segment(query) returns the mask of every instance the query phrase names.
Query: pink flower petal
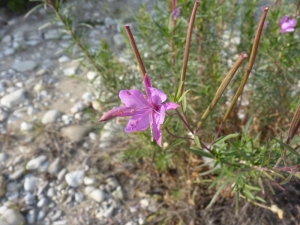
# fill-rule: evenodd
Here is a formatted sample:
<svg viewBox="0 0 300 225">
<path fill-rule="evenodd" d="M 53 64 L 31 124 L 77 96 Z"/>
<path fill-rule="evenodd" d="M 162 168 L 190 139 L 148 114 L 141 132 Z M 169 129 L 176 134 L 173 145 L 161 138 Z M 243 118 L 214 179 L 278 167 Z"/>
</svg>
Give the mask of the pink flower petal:
<svg viewBox="0 0 300 225">
<path fill-rule="evenodd" d="M 119 107 L 114 108 L 107 112 L 100 118 L 99 122 L 107 121 L 116 117 L 123 117 L 135 115 L 136 111 L 135 109 L 124 106 L 121 106 Z"/>
<path fill-rule="evenodd" d="M 146 98 L 144 96 L 142 92 L 138 90 L 134 89 L 132 90 L 121 90 L 119 94 L 119 96 L 122 102 L 128 107 L 138 109 L 136 108 L 141 108 L 150 107 L 150 105 Z"/>
<path fill-rule="evenodd" d="M 154 88 L 149 88 L 150 92 L 150 94 L 149 99 L 151 96 L 152 102 L 153 104 L 158 105 L 162 103 L 167 100 L 167 95 L 162 91 L 158 89 Z"/>
<path fill-rule="evenodd" d="M 125 129 L 125 132 L 130 133 L 130 132 L 143 131 L 147 129 L 150 123 L 149 118 L 149 111 L 146 111 L 146 112 L 132 116 L 127 125 Z"/>
<path fill-rule="evenodd" d="M 156 116 L 152 114 L 153 125 L 152 126 L 155 140 L 156 140 L 157 143 L 161 148 L 162 144 L 162 132 L 160 128 L 160 117 L 158 116 Z"/>
<path fill-rule="evenodd" d="M 179 107 L 179 105 L 175 103 L 171 102 L 166 102 L 168 103 L 164 103 L 165 110 L 174 110 Z"/>
</svg>

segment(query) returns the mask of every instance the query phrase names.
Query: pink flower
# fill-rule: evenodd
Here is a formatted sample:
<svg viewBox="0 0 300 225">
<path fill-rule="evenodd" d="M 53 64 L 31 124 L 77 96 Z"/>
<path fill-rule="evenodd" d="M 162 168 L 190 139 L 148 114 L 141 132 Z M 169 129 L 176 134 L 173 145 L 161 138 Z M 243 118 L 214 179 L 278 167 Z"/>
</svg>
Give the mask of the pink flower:
<svg viewBox="0 0 300 225">
<path fill-rule="evenodd" d="M 150 124 L 151 135 L 154 134 L 154 137 L 158 145 L 161 146 L 162 144 L 162 132 L 160 126 L 164 123 L 165 115 L 165 110 L 173 110 L 177 108 L 178 104 L 172 102 L 168 102 L 164 103 L 166 101 L 167 97 L 165 93 L 159 89 L 153 88 L 150 79 L 146 73 L 144 79 L 144 83 L 146 91 L 147 97 L 140 91 L 136 89 L 128 90 L 120 90 L 119 96 L 122 102 L 126 106 L 120 106 L 112 109 L 106 113 L 100 118 L 100 122 L 109 120 L 116 117 L 124 117 L 131 116 L 131 117 L 125 129 L 125 132 L 130 132 L 143 131 L 147 129 Z"/>
<path fill-rule="evenodd" d="M 280 24 L 279 22 L 281 32 L 284 33 L 293 32 L 294 30 L 295 25 L 296 27 L 297 21 L 296 19 L 288 18 L 285 14 L 280 20 Z"/>
<path fill-rule="evenodd" d="M 176 7 L 172 13 L 172 16 L 175 21 L 180 15 L 181 9 L 181 7 Z"/>
</svg>

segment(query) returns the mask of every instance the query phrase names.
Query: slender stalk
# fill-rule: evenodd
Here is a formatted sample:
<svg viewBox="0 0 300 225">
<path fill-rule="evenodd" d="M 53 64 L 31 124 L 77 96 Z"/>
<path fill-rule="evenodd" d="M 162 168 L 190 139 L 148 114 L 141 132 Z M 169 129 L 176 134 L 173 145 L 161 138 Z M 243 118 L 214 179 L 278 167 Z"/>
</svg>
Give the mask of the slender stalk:
<svg viewBox="0 0 300 225">
<path fill-rule="evenodd" d="M 212 101 L 204 113 L 199 122 L 197 128 L 199 129 L 203 124 L 207 118 L 208 116 L 214 108 L 223 94 L 225 90 L 235 74 L 238 69 L 243 61 L 248 57 L 246 53 L 244 51 L 239 57 L 232 68 L 231 69 L 226 76 L 219 87 Z"/>
<path fill-rule="evenodd" d="M 175 47 L 174 38 L 175 32 L 176 22 L 176 18 L 175 20 L 173 16 L 172 19 L 172 26 L 173 28 L 171 42 L 171 51 L 172 63 L 173 67 L 175 64 Z M 177 4 L 176 0 L 171 0 L 171 11 L 172 13 L 175 9 Z"/>
<path fill-rule="evenodd" d="M 247 68 L 244 74 L 243 78 L 239 87 L 227 111 L 224 117 L 222 122 L 224 123 L 227 119 L 229 115 L 237 101 L 241 94 L 248 79 L 254 63 L 257 52 L 260 39 L 266 16 L 269 8 L 267 7 L 265 7 L 263 12 L 258 26 L 251 53 Z"/>
<path fill-rule="evenodd" d="M 191 40 L 194 23 L 198 5 L 199 5 L 199 0 L 198 0 L 196 1 L 195 2 L 194 7 L 192 12 L 189 24 L 187 33 L 185 49 L 183 63 L 182 67 L 180 84 L 179 97 L 181 97 L 183 93 L 184 89 L 184 85 L 186 74 L 187 67 L 189 55 Z"/>
<path fill-rule="evenodd" d="M 194 135 L 194 131 L 193 131 L 188 123 L 185 119 L 183 116 L 182 118 L 182 116 L 178 110 L 176 109 L 177 114 L 181 120 L 192 134 Z"/>
<path fill-rule="evenodd" d="M 170 135 L 178 139 L 195 140 L 193 138 L 185 137 L 178 136 L 170 132 L 170 131 L 167 126 L 165 129 L 169 135 Z"/>
<path fill-rule="evenodd" d="M 93 57 L 89 52 L 88 49 L 86 49 L 80 41 L 80 39 L 76 36 L 75 32 L 74 32 L 69 24 L 64 18 L 57 7 L 56 6 L 53 2 L 52 0 L 48 0 L 48 3 L 53 10 L 57 16 L 62 22 L 74 41 L 77 45 L 83 52 L 88 59 L 96 70 L 97 70 L 97 72 L 101 74 L 102 72 L 100 68 L 96 63 Z"/>
<path fill-rule="evenodd" d="M 144 77 L 146 73 L 146 71 L 141 57 L 136 44 L 133 36 L 129 25 L 125 25 L 125 28 L 130 41 L 132 47 L 136 58 L 138 62 L 139 68 L 142 75 L 142 77 Z"/>
</svg>

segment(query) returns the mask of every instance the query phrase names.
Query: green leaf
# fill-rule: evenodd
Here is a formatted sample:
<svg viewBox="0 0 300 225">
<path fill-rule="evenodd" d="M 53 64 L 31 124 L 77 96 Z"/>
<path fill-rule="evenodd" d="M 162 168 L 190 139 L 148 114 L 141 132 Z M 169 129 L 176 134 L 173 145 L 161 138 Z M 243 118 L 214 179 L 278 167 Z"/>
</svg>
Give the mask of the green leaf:
<svg viewBox="0 0 300 225">
<path fill-rule="evenodd" d="M 199 137 L 195 135 L 194 138 L 194 140 L 198 148 L 202 150 L 202 147 L 200 143 Z"/>
<path fill-rule="evenodd" d="M 279 140 L 275 138 L 274 138 L 281 146 L 285 148 L 293 154 L 299 157 L 300 157 L 300 154 L 296 151 L 290 146 Z"/>
<path fill-rule="evenodd" d="M 208 152 L 200 149 L 190 148 L 183 146 L 183 148 L 197 155 L 198 155 L 209 158 L 215 158 Z"/>
<path fill-rule="evenodd" d="M 181 144 L 186 140 L 183 139 L 178 139 L 168 147 L 165 149 L 167 150 L 171 149 Z"/>
<path fill-rule="evenodd" d="M 238 133 L 234 133 L 236 134 L 230 134 L 226 136 L 220 138 L 216 140 L 213 144 L 214 145 L 219 144 L 217 143 L 221 143 L 229 139 L 237 137 L 241 134 Z"/>
<path fill-rule="evenodd" d="M 220 194 L 222 190 L 226 187 L 230 180 L 228 177 L 223 183 L 218 189 L 218 190 L 213 197 L 209 204 L 205 209 L 208 209 L 209 208 L 216 202 L 217 198 Z"/>
</svg>

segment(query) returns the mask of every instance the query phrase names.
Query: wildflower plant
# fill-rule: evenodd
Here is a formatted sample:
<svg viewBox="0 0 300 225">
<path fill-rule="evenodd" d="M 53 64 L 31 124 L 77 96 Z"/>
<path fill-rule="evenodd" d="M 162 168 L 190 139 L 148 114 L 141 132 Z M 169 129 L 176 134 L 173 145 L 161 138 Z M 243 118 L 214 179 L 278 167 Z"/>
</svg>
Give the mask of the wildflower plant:
<svg viewBox="0 0 300 225">
<path fill-rule="evenodd" d="M 105 111 L 100 120 L 104 122 L 115 117 L 131 117 L 125 129 L 126 132 L 144 131 L 150 126 L 150 132 L 137 132 L 138 138 L 128 148 L 133 152 L 137 152 L 135 156 L 155 163 L 161 173 L 170 168 L 180 170 L 183 177 L 189 181 L 187 187 L 182 184 L 181 188 L 185 190 L 189 202 L 193 203 L 194 199 L 192 194 L 205 175 L 215 174 L 211 186 L 217 189 L 208 207 L 212 206 L 222 192 L 233 193 L 237 208 L 241 197 L 259 206 L 272 210 L 263 199 L 264 192 L 275 188 L 284 189 L 284 185 L 293 177 L 299 177 L 299 140 L 296 136 L 300 126 L 300 112 L 299 99 L 300 91 L 297 87 L 300 56 L 300 44 L 297 35 L 296 18 L 292 19 L 285 16 L 283 3 L 277 3 L 269 7 L 259 8 L 257 1 L 247 1 L 237 4 L 220 1 L 203 1 L 183 0 L 159 1 L 152 16 L 143 6 L 137 18 L 136 27 L 133 33 L 127 24 L 124 31 L 133 54 L 130 60 L 136 59 L 141 77 L 134 76 L 134 86 L 140 86 L 144 83 L 145 92 L 132 88 L 125 78 L 121 80 L 117 79 L 117 74 L 133 72 L 126 70 L 126 66 L 116 67 L 112 58 L 100 57 L 100 62 L 94 60 L 102 55 L 101 51 L 92 55 L 87 51 L 72 27 L 70 20 L 60 14 L 59 1 L 49 1 L 43 2 L 53 8 L 58 18 L 62 21 L 77 45 L 82 50 L 92 66 L 98 71 L 104 81 L 106 92 L 113 95 L 116 102 L 105 105 Z M 213 160 L 213 165 L 209 170 L 191 177 L 191 160 L 197 157 L 209 158 Z M 123 105 L 119 106 L 118 93 Z M 150 141 L 154 135 L 156 143 Z M 282 133 L 288 131 L 287 136 Z"/>
</svg>

